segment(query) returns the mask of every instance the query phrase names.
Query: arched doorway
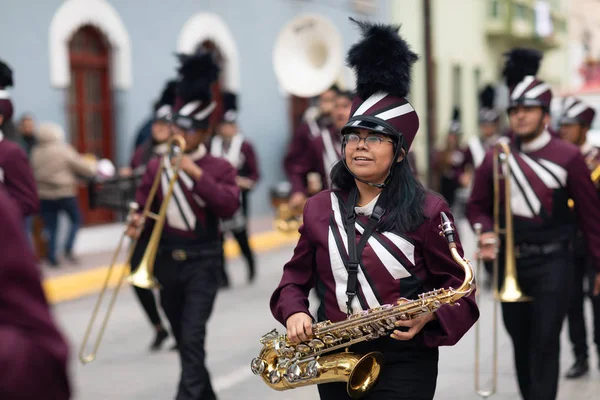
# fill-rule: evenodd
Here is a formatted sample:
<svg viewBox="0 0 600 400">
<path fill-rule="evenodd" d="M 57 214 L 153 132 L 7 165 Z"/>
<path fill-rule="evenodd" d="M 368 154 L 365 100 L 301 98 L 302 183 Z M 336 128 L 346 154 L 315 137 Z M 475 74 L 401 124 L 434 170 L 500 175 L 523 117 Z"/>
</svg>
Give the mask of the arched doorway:
<svg viewBox="0 0 600 400">
<path fill-rule="evenodd" d="M 111 49 L 107 39 L 99 30 L 92 26 L 86 25 L 76 31 L 69 43 L 69 54 L 71 81 L 68 99 L 68 119 L 71 143 L 80 154 L 92 154 L 98 158 L 114 159 L 112 99 L 110 75 Z M 87 188 L 81 184 L 79 191 L 79 201 L 85 226 L 110 222 L 114 221 L 114 216 L 112 212 L 100 209 L 90 211 Z"/>
</svg>

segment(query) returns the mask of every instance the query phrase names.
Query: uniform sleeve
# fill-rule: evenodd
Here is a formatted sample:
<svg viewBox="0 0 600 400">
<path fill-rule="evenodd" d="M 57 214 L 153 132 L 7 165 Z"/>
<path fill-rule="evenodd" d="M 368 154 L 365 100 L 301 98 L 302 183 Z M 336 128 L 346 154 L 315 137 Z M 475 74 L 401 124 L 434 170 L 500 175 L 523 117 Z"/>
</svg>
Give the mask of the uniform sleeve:
<svg viewBox="0 0 600 400">
<path fill-rule="evenodd" d="M 38 213 L 40 205 L 35 178 L 25 152 L 20 147 L 16 147 L 11 151 L 5 166 L 6 186 L 8 193 L 15 201 L 20 211 L 22 216 L 28 216 Z"/>
<path fill-rule="evenodd" d="M 289 146 L 288 151 L 284 159 L 284 169 L 292 188 L 291 193 L 301 192 L 306 194 L 307 190 L 305 179 L 307 174 L 310 170 L 311 162 L 306 160 L 306 149 L 310 147 L 311 137 L 309 128 L 307 124 L 302 124 L 295 133 Z"/>
<path fill-rule="evenodd" d="M 141 182 L 136 191 L 135 199 L 136 203 L 140 206 L 139 212 L 141 212 L 145 205 L 148 199 L 150 192 L 152 186 L 158 169 L 158 163 L 162 160 L 159 158 L 155 158 L 149 162 L 148 166 L 142 178 Z"/>
<path fill-rule="evenodd" d="M 576 157 L 571 161 L 567 170 L 567 188 L 571 197 L 575 204 L 575 211 L 578 220 L 578 224 L 586 239 L 590 253 L 593 257 L 596 270 L 600 272 L 600 201 L 598 195 L 590 178 L 589 170 L 583 157 L 578 153 Z"/>
<path fill-rule="evenodd" d="M 444 288 L 457 288 L 463 283 L 465 276 L 464 269 L 454 261 L 448 247 L 448 243 L 444 237 L 439 235 L 440 212 L 445 212 L 454 224 L 454 219 L 446 203 L 440 199 L 433 217 L 429 222 L 424 243 L 423 253 L 428 275 L 426 283 L 429 289 Z M 426 347 L 451 346 L 457 343 L 474 324 L 479 319 L 479 311 L 475 299 L 475 290 L 469 296 L 460 298 L 455 306 L 443 305 L 436 311 L 437 320 L 428 324 L 424 330 L 423 339 Z M 458 253 L 463 257 L 463 250 L 457 232 L 455 236 Z"/>
<path fill-rule="evenodd" d="M 227 162 L 223 162 L 222 165 L 216 165 L 215 168 L 216 175 L 211 174 L 211 172 L 204 170 L 201 176 L 195 185 L 193 189 L 207 204 L 211 210 L 220 218 L 231 218 L 240 206 L 240 190 L 236 183 L 236 179 L 237 171 Z"/>
<path fill-rule="evenodd" d="M 482 232 L 488 232 L 493 230 L 493 153 L 488 151 L 480 166 L 476 169 L 471 192 L 466 205 L 466 216 L 472 226 L 477 223 L 482 223 Z"/>
<path fill-rule="evenodd" d="M 244 154 L 248 174 L 247 177 L 251 180 L 256 183 L 260 179 L 260 175 L 259 171 L 258 162 L 253 146 L 249 143 L 245 143 L 242 149 Z"/>
<path fill-rule="evenodd" d="M 53 321 L 41 285 L 41 279 L 17 217 L 16 210 L 4 194 L 0 194 L 0 254 L 0 333 L 0 399 L 50 399 L 61 400 L 70 398 L 70 390 L 67 372 L 68 347 Z"/>
<path fill-rule="evenodd" d="M 292 315 L 299 312 L 304 312 L 310 316 L 308 295 L 310 291 L 314 286 L 314 269 L 316 262 L 316 248 L 311 240 L 310 229 L 310 218 L 311 198 L 306 203 L 304 208 L 303 215 L 304 224 L 299 228 L 300 236 L 299 240 L 294 250 L 294 254 L 289 262 L 284 265 L 282 278 L 277 288 L 270 299 L 270 306 L 272 314 L 279 322 L 285 326 L 287 319 Z"/>
</svg>

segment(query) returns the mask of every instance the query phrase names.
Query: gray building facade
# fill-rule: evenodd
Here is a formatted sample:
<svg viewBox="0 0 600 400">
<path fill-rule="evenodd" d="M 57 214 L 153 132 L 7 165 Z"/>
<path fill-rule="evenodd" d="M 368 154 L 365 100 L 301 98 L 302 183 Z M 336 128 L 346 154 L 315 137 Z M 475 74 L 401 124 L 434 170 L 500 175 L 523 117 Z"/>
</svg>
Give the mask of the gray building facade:
<svg viewBox="0 0 600 400">
<path fill-rule="evenodd" d="M 389 22 L 389 3 L 384 0 L 188 0 L 169 1 L 149 0 L 4 0 L 0 17 L 0 58 L 10 65 L 14 72 L 15 86 L 9 89 L 15 105 L 15 118 L 25 112 L 33 113 L 37 121 L 54 121 L 64 126 L 68 138 L 72 141 L 74 127 L 69 117 L 76 76 L 70 63 L 69 42 L 78 30 L 87 25 L 97 28 L 109 44 L 109 70 L 112 136 L 110 143 L 113 160 L 117 166 L 127 165 L 133 150 L 134 137 L 141 126 L 151 115 L 152 103 L 157 99 L 166 80 L 176 76 L 176 51 L 190 51 L 204 40 L 212 40 L 224 56 L 226 64 L 221 86 L 238 92 L 239 126 L 257 150 L 262 178 L 252 197 L 253 215 L 270 214 L 269 187 L 285 177 L 281 165 L 290 134 L 289 103 L 279 86 L 273 67 L 273 48 L 281 29 L 296 16 L 309 13 L 323 16 L 332 22 L 341 35 L 344 55 L 348 48 L 359 37 L 356 27 L 348 21 L 348 17 Z"/>
</svg>

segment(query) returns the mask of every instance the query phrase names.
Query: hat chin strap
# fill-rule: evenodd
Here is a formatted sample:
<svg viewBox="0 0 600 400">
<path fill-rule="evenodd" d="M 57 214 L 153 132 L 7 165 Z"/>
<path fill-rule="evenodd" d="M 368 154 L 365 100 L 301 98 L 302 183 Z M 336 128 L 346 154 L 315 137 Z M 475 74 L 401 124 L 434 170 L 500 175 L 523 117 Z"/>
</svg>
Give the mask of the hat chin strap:
<svg viewBox="0 0 600 400">
<path fill-rule="evenodd" d="M 388 169 L 387 175 L 383 183 L 375 183 L 367 181 L 359 177 L 353 173 L 347 164 L 345 154 L 345 144 L 343 144 L 342 153 L 343 155 L 342 160 L 343 164 L 349 173 L 357 180 L 368 185 L 381 189 L 385 188 L 389 182 L 393 174 L 393 168 L 399 155 L 402 148 L 402 138 L 401 136 L 399 142 L 397 145 L 394 153 L 394 157 Z"/>
</svg>

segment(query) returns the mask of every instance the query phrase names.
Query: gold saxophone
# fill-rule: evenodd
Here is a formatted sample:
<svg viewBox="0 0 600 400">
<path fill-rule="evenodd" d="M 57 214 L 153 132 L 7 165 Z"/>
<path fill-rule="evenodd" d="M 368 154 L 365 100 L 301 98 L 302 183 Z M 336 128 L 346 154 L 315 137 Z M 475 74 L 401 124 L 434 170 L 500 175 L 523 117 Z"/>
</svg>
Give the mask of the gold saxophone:
<svg viewBox="0 0 600 400">
<path fill-rule="evenodd" d="M 346 320 L 338 322 L 324 321 L 312 325 L 313 336 L 309 341 L 296 344 L 291 343 L 285 334 L 279 334 L 276 329 L 262 336 L 260 342 L 263 346 L 258 357 L 254 358 L 251 363 L 251 371 L 262 378 L 270 388 L 281 391 L 309 385 L 336 382 L 346 382 L 348 395 L 353 399 L 363 397 L 376 383 L 383 365 L 383 355 L 378 352 L 371 352 L 365 355 L 348 352 L 351 345 L 385 336 L 395 329 L 395 322 L 399 320 L 410 320 L 422 315 L 434 312 L 444 304 L 453 305 L 461 298 L 470 294 L 475 288 L 473 270 L 470 262 L 459 255 L 454 238 L 455 230 L 446 214 L 441 212 L 441 235 L 445 235 L 453 260 L 464 269 L 465 279 L 459 288 L 438 289 L 422 294 L 415 300 L 399 299 L 397 304 L 380 306 L 351 316 Z M 333 354 L 326 354 L 342 349 L 346 350 Z"/>
</svg>

